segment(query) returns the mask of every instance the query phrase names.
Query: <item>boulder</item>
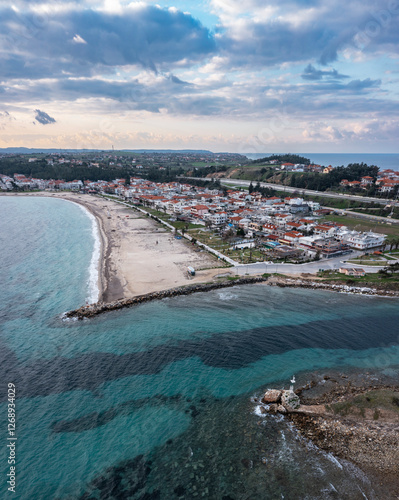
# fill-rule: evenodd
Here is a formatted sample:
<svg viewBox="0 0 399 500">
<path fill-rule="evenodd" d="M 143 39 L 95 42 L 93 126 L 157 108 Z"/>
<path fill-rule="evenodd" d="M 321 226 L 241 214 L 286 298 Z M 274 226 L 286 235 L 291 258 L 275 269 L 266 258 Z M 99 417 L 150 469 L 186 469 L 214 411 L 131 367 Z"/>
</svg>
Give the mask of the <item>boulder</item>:
<svg viewBox="0 0 399 500">
<path fill-rule="evenodd" d="M 277 405 L 277 412 L 280 413 L 285 414 L 287 413 L 287 409 L 282 405 L 281 404 Z"/>
<path fill-rule="evenodd" d="M 279 405 L 273 403 L 269 405 L 269 407 L 268 412 L 274 414 L 275 414 L 277 413 L 277 409 Z"/>
<path fill-rule="evenodd" d="M 284 407 L 288 410 L 293 410 L 297 409 L 300 405 L 300 399 L 293 391 L 289 390 L 283 390 L 281 396 L 281 402 Z"/>
<path fill-rule="evenodd" d="M 272 389 L 268 389 L 270 390 L 267 390 L 263 397 L 262 402 L 267 403 L 265 404 L 274 403 L 278 403 L 280 400 L 282 392 L 281 390 Z"/>
</svg>

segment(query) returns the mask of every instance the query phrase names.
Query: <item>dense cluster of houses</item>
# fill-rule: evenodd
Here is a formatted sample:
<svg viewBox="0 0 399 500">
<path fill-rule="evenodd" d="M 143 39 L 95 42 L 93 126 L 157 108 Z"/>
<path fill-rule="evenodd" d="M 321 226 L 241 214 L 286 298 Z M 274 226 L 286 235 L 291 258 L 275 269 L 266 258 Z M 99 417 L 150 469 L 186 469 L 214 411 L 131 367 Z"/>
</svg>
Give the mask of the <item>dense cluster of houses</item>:
<svg viewBox="0 0 399 500">
<path fill-rule="evenodd" d="M 238 230 L 241 235 L 245 234 L 245 239 L 234 245 L 264 247 L 273 251 L 277 257 L 322 257 L 327 258 L 348 253 L 352 249 L 365 250 L 382 246 L 387 236 L 370 232 L 364 233 L 350 230 L 344 225 L 331 222 L 323 222 L 322 218 L 330 211 L 321 208 L 318 203 L 297 197 L 264 197 L 261 193 L 236 190 L 229 190 L 225 193 L 217 189 L 199 188 L 179 182 L 161 183 L 152 182 L 138 177 L 130 177 L 128 185 L 125 179 L 116 179 L 111 182 L 101 181 L 75 181 L 71 182 L 59 181 L 44 181 L 37 179 L 26 179 L 23 175 L 14 174 L 14 180 L 0 175 L 0 182 L 6 186 L 9 180 L 19 186 L 35 187 L 41 189 L 69 189 L 92 193 L 101 193 L 112 194 L 136 204 L 145 205 L 169 214 L 177 220 L 190 221 L 222 231 Z"/>
<path fill-rule="evenodd" d="M 44 190 L 48 189 L 51 190 L 55 189 L 66 190 L 80 190 L 85 186 L 81 180 L 75 180 L 71 182 L 67 182 L 63 180 L 47 180 L 29 177 L 29 178 L 22 174 L 16 174 L 12 177 L 0 174 L 0 189 L 5 190 L 13 190 L 17 188 L 20 190 Z"/>
<path fill-rule="evenodd" d="M 326 167 L 316 164 L 299 164 L 287 163 L 283 163 L 275 170 L 283 170 L 289 172 L 303 172 L 322 173 L 326 174 L 331 172 L 334 168 L 330 165 Z"/>
<path fill-rule="evenodd" d="M 375 182 L 375 185 L 378 186 L 378 191 L 381 193 L 389 193 L 395 189 L 395 187 L 399 186 L 399 172 L 390 169 L 386 169 L 379 172 L 378 176 Z M 363 189 L 368 190 L 374 183 L 374 178 L 370 176 L 363 176 L 360 180 L 348 181 L 347 179 L 343 179 L 340 184 L 343 187 L 358 189 Z"/>
<path fill-rule="evenodd" d="M 129 186 L 124 185 L 123 179 L 117 179 L 106 188 L 118 195 L 135 203 L 143 204 L 168 213 L 181 220 L 192 221 L 223 230 L 240 229 L 246 234 L 246 241 L 240 241 L 236 246 L 252 246 L 259 245 L 273 250 L 278 257 L 297 257 L 301 256 L 312 257 L 332 257 L 347 253 L 354 249 L 364 250 L 382 246 L 387 236 L 370 232 L 364 233 L 349 230 L 345 225 L 331 223 L 321 223 L 320 221 L 328 212 L 315 202 L 296 198 L 263 197 L 261 193 L 255 192 L 249 193 L 238 190 L 230 190 L 225 194 L 215 189 L 202 189 L 176 182 L 162 184 L 131 177 Z M 98 183 L 89 183 L 88 187 L 98 190 Z"/>
<path fill-rule="evenodd" d="M 375 183 L 379 187 L 379 191 L 384 193 L 388 193 L 394 190 L 395 187 L 399 186 L 399 172 L 389 169 L 379 172 L 378 177 Z"/>
</svg>

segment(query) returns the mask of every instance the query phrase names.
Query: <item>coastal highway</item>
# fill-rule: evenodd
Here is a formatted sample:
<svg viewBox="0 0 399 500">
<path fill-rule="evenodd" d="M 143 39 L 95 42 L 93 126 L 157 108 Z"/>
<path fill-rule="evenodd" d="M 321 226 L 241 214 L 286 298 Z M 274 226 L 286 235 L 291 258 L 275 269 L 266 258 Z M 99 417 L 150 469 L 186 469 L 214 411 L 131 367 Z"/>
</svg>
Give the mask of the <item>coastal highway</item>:
<svg viewBox="0 0 399 500">
<path fill-rule="evenodd" d="M 354 195 L 326 192 L 321 192 L 307 189 L 303 189 L 271 183 L 261 182 L 259 186 L 270 188 L 289 193 L 296 193 L 299 195 L 307 195 L 318 196 L 328 198 L 335 198 L 354 201 L 376 203 L 383 205 L 390 204 L 398 204 L 395 200 Z M 241 186 L 246 187 L 250 185 L 251 181 L 241 180 L 237 179 L 219 178 L 221 183 L 227 186 Z M 183 178 L 198 180 L 199 178 L 181 176 L 182 180 Z M 207 178 L 200 178 L 201 180 L 210 181 L 213 179 Z M 252 181 L 253 185 L 256 184 L 256 181 Z"/>
<path fill-rule="evenodd" d="M 242 264 L 236 265 L 233 269 L 237 275 L 254 275 L 266 273 L 274 274 L 272 273 L 299 275 L 305 273 L 316 274 L 320 269 L 325 270 L 338 270 L 340 267 L 347 268 L 359 267 L 365 270 L 366 273 L 376 273 L 385 266 L 367 266 L 347 263 L 346 259 L 351 260 L 365 252 L 361 252 L 355 251 L 350 254 L 343 256 L 302 264 L 257 263 L 251 264 Z"/>
<path fill-rule="evenodd" d="M 334 209 L 334 211 L 342 215 L 347 215 L 352 218 L 361 219 L 366 219 L 373 222 L 392 225 L 393 224 L 399 224 L 399 219 L 377 216 L 363 213 L 358 209 L 353 209 L 360 211 L 344 210 L 338 209 Z M 330 208 L 328 207 L 322 207 L 325 208 Z"/>
</svg>

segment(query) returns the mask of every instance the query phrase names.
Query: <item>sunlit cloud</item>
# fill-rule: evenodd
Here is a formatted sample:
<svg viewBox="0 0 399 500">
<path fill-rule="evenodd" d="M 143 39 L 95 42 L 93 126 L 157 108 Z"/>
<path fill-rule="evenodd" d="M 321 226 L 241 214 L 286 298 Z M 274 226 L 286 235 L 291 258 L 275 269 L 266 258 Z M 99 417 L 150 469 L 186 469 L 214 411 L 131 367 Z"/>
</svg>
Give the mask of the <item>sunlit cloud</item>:
<svg viewBox="0 0 399 500">
<path fill-rule="evenodd" d="M 220 148 L 240 149 L 252 141 L 260 147 L 302 143 L 318 145 L 330 142 L 345 147 L 366 143 L 396 148 L 397 119 L 399 111 L 397 81 L 391 77 L 397 69 L 399 49 L 399 2 L 370 0 L 338 1 L 316 0 L 263 1 L 215 0 L 194 7 L 208 9 L 209 19 L 217 19 L 212 25 L 200 22 L 187 5 L 183 8 L 153 1 L 97 0 L 43 2 L 39 0 L 17 0 L 11 5 L 0 5 L 0 122 L 2 141 L 29 140 L 52 141 L 54 132 L 66 144 L 77 133 L 82 133 L 90 143 L 113 142 L 127 145 L 128 141 L 145 141 L 165 147 L 180 141 L 206 148 L 206 141 Z M 139 124 L 143 135 L 131 130 Z M 169 127 L 177 131 L 172 138 Z"/>
</svg>

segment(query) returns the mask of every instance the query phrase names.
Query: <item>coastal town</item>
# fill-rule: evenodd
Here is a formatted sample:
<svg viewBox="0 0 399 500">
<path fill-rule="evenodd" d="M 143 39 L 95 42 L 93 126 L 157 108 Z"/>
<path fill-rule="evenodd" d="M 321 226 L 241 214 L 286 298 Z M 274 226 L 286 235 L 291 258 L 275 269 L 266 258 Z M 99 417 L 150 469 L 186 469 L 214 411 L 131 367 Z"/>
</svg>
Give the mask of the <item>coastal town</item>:
<svg viewBox="0 0 399 500">
<path fill-rule="evenodd" d="M 266 261 L 299 263 L 347 255 L 354 251 L 382 250 L 388 237 L 380 232 L 368 231 L 364 232 L 348 228 L 345 224 L 324 219 L 334 210 L 321 207 L 319 203 L 296 196 L 264 196 L 261 192 L 238 189 L 221 189 L 211 183 L 206 187 L 198 187 L 181 182 L 158 183 L 139 177 L 117 178 L 111 181 L 87 181 L 75 180 L 70 182 L 30 178 L 15 173 L 13 177 L 0 175 L 0 186 L 3 191 L 23 190 L 42 190 L 48 192 L 66 191 L 111 197 L 139 207 L 174 227 L 176 231 L 216 249 L 231 260 L 242 263 L 249 262 Z"/>
</svg>

